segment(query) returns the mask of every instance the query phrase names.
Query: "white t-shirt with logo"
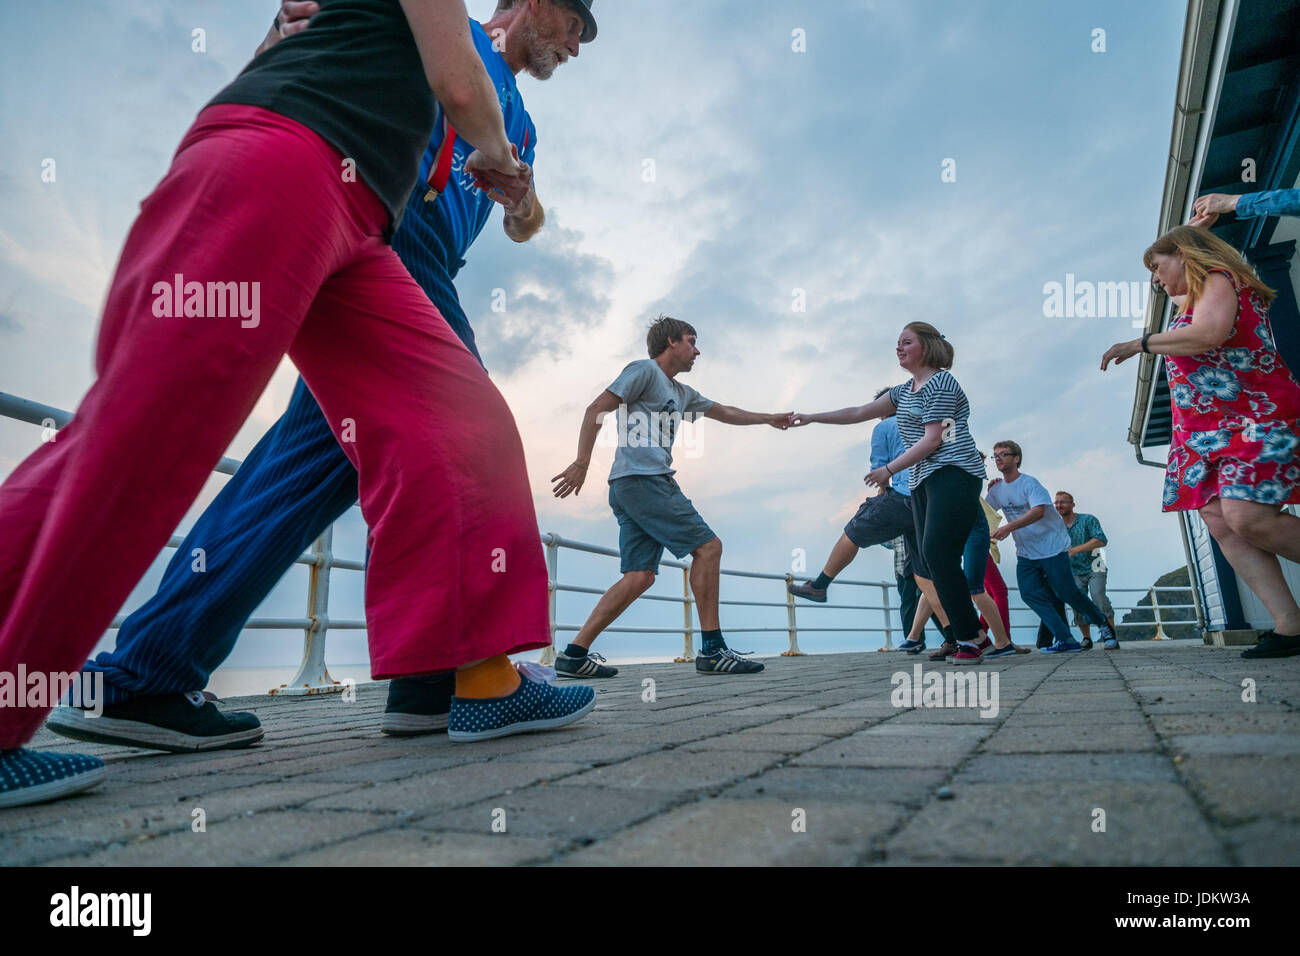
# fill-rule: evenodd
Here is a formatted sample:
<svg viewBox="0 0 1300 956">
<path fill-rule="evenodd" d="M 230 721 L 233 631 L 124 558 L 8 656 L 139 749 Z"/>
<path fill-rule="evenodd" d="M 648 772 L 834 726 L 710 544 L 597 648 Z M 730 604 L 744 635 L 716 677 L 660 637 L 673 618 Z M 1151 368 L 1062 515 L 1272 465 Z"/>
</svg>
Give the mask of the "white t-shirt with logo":
<svg viewBox="0 0 1300 956">
<path fill-rule="evenodd" d="M 1036 522 L 1012 531 L 1018 556 L 1033 559 L 1050 558 L 1067 551 L 1070 546 L 1070 537 L 1063 520 L 1055 509 L 1052 498 L 1042 484 L 1032 476 L 1022 473 L 1011 483 L 1004 479 L 988 489 L 986 499 L 992 507 L 1003 512 L 1010 524 L 1038 505 L 1045 505 L 1044 516 Z"/>
</svg>

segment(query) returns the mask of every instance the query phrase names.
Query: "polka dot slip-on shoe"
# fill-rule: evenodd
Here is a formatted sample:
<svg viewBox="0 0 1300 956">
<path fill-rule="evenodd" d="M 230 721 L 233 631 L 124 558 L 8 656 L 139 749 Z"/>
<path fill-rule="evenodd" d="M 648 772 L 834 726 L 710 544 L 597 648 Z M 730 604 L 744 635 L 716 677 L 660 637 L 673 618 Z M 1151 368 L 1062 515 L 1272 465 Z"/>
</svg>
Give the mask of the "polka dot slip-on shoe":
<svg viewBox="0 0 1300 956">
<path fill-rule="evenodd" d="M 88 755 L 41 752 L 20 748 L 0 752 L 0 808 L 19 806 L 53 800 L 93 787 L 102 781 L 108 772 L 103 760 Z"/>
<path fill-rule="evenodd" d="M 521 682 L 516 691 L 507 697 L 482 699 L 452 697 L 448 733 L 451 740 L 464 742 L 483 740 L 519 733 L 555 729 L 577 721 L 593 709 L 596 701 L 595 691 L 587 685 L 576 685 L 559 688 L 544 682 L 534 681 L 521 674 Z"/>
</svg>

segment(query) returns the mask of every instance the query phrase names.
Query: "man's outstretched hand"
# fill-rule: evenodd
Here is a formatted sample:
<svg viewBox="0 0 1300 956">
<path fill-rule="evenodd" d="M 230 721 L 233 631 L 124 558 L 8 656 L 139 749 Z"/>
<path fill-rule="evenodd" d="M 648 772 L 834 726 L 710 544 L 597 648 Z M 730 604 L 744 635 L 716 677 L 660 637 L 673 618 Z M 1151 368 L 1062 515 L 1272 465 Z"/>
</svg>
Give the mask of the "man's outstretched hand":
<svg viewBox="0 0 1300 956">
<path fill-rule="evenodd" d="M 575 461 L 562 472 L 551 479 L 554 483 L 553 490 L 554 495 L 559 498 L 567 497 L 571 493 L 576 495 L 584 483 L 587 474 L 588 466 L 579 462 Z"/>
<path fill-rule="evenodd" d="M 773 427 L 784 431 L 793 425 L 794 412 L 788 412 L 771 415 L 766 422 Z"/>
</svg>

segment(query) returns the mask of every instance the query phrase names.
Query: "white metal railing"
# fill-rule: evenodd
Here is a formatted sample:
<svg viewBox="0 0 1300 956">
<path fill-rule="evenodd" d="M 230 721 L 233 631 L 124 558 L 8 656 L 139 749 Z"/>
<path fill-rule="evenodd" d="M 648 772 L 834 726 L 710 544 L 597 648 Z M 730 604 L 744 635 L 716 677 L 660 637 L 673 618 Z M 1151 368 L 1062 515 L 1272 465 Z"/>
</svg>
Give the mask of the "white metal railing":
<svg viewBox="0 0 1300 956">
<path fill-rule="evenodd" d="M 312 695 L 342 690 L 343 683 L 331 680 L 323 659 L 328 629 L 365 629 L 365 620 L 332 620 L 327 613 L 331 571 L 335 570 L 364 571 L 364 562 L 339 558 L 332 551 L 333 529 L 331 525 L 295 563 L 309 566 L 307 616 L 300 618 L 251 618 L 243 627 L 250 629 L 302 629 L 304 633 L 304 656 L 293 678 L 268 692 L 277 695 Z M 838 610 L 880 612 L 879 627 L 864 620 L 852 625 L 802 627 L 798 622 L 799 605 L 786 588 L 800 578 L 790 574 L 721 569 L 722 576 L 780 582 L 783 590 L 780 601 L 719 600 L 719 606 L 744 606 L 786 609 L 783 625 L 747 626 L 726 625 L 730 633 L 785 632 L 790 644 L 781 656 L 802 656 L 798 641 L 799 632 L 884 633 L 884 650 L 892 649 L 894 632 L 903 633 L 900 609 L 891 606 L 890 593 L 896 582 L 835 579 L 835 584 L 881 591 L 880 604 L 804 604 L 802 611 Z M 556 598 L 558 591 L 599 596 L 604 590 L 559 582 L 559 550 L 564 549 L 617 558 L 618 550 L 565 538 L 553 533 L 542 534 L 548 576 L 551 646 L 542 652 L 542 662 L 548 664 L 554 660 L 557 633 L 579 630 L 579 625 L 557 623 Z M 1161 604 L 1157 592 L 1169 591 L 1195 592 L 1190 585 L 1142 588 L 1108 588 L 1108 594 L 1147 594 L 1151 606 L 1114 607 L 1116 617 L 1124 611 L 1151 611 L 1154 621 L 1117 622 L 1116 628 L 1157 627 L 1156 640 L 1164 639 L 1163 624 L 1195 624 L 1201 619 L 1196 604 Z M 681 569 L 683 576 L 683 595 L 644 594 L 636 601 L 681 603 L 684 609 L 682 626 L 609 626 L 606 633 L 683 634 L 683 650 L 676 662 L 693 661 L 694 602 L 689 583 L 689 563 L 665 559 L 660 566 Z M 71 413 L 0 392 L 0 416 L 39 425 L 51 436 L 71 419 Z M 233 476 L 241 462 L 223 457 L 214 471 Z M 1165 611 L 1197 610 L 1196 620 L 1166 620 Z M 1008 623 L 1008 630 L 1038 628 L 1036 623 Z M 173 535 L 166 547 L 178 548 L 184 539 Z M 1030 610 L 1023 605 L 1008 607 L 1011 612 Z M 109 629 L 120 628 L 123 618 L 117 617 Z"/>
<path fill-rule="evenodd" d="M 790 644 L 781 656 L 799 656 L 798 633 L 803 632 L 884 633 L 884 650 L 893 650 L 892 634 L 896 631 L 903 633 L 901 609 L 890 606 L 890 591 L 896 587 L 895 581 L 859 581 L 836 578 L 834 584 L 881 590 L 881 604 L 798 603 L 786 587 L 798 580 L 812 580 L 789 573 L 782 574 L 723 569 L 722 576 L 779 581 L 783 584 L 783 599 L 778 601 L 719 600 L 719 606 L 754 606 L 786 609 L 786 624 L 782 626 L 739 626 L 729 623 L 724 628 L 730 633 L 787 632 Z M 604 592 L 600 589 L 560 583 L 558 577 L 558 553 L 561 548 L 618 558 L 619 552 L 615 549 L 567 539 L 550 533 L 541 536 L 545 546 L 550 590 L 551 647 L 543 652 L 542 663 L 553 662 L 558 631 L 579 631 L 579 625 L 556 623 L 556 594 L 561 591 L 599 595 Z M 609 626 L 603 630 L 608 633 L 683 634 L 683 650 L 676 662 L 693 662 L 693 637 L 695 630 L 691 615 L 693 600 L 690 592 L 688 563 L 664 559 L 659 567 L 681 568 L 683 575 L 683 596 L 642 594 L 638 601 L 682 602 L 685 612 L 684 624 L 680 627 Z M 1168 639 L 1163 632 L 1163 624 L 1196 624 L 1195 620 L 1165 620 L 1164 612 L 1174 610 L 1195 610 L 1195 604 L 1159 603 L 1157 591 L 1193 591 L 1190 585 L 1140 588 L 1107 588 L 1107 594 L 1131 593 L 1147 595 L 1152 603 L 1149 608 L 1139 604 L 1113 608 L 1116 618 L 1124 612 L 1151 611 L 1153 621 L 1116 622 L 1116 629 L 1156 626 L 1156 640 Z M 799 608 L 805 611 L 846 610 L 879 611 L 882 615 L 880 626 L 873 626 L 864 620 L 858 625 L 808 627 L 797 624 Z M 1008 611 L 1032 612 L 1026 605 L 1011 605 L 1010 594 L 1019 594 L 1018 587 L 1008 587 Z M 1008 630 L 1038 628 L 1037 620 L 1031 623 L 1008 623 Z"/>
</svg>

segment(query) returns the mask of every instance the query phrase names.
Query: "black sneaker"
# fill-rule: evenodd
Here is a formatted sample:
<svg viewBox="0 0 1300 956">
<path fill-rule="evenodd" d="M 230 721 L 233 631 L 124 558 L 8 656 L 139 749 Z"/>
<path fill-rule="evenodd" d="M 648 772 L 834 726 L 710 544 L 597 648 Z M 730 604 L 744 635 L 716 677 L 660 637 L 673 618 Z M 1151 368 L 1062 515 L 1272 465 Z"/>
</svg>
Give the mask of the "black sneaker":
<svg viewBox="0 0 1300 956">
<path fill-rule="evenodd" d="M 792 584 L 788 585 L 788 590 L 791 594 L 819 603 L 826 603 L 827 599 L 827 593 L 826 589 L 819 589 L 814 587 L 811 582 L 805 582 L 800 584 Z"/>
<path fill-rule="evenodd" d="M 1090 637 L 1085 636 L 1080 643 L 1083 650 L 1090 650 L 1093 646 L 1093 642 Z"/>
<path fill-rule="evenodd" d="M 424 677 L 395 678 L 390 681 L 386 708 L 381 723 L 381 732 L 396 736 L 413 736 L 447 731 L 454 684 L 454 672 Z"/>
<path fill-rule="evenodd" d="M 918 640 L 913 640 L 909 639 L 905 640 L 898 646 L 897 650 L 909 653 L 918 653 L 926 647 L 925 643 L 923 638 Z"/>
<path fill-rule="evenodd" d="M 1281 658 L 1300 655 L 1300 635 L 1286 636 L 1278 635 L 1272 631 L 1268 631 L 1260 635 L 1256 645 L 1243 651 L 1240 657 L 1248 659 Z"/>
<path fill-rule="evenodd" d="M 180 753 L 247 747 L 263 739 L 264 731 L 257 717 L 249 712 L 223 713 L 199 692 L 141 697 L 103 707 L 103 714 L 97 717 L 89 710 L 62 705 L 52 712 L 45 726 L 64 737 L 90 742 L 114 744 Z M 194 705 L 198 700 L 204 700 L 201 706 Z"/>
<path fill-rule="evenodd" d="M 712 654 L 697 656 L 695 660 L 697 673 L 752 674 L 764 670 L 764 664 L 744 659 L 728 648 L 724 647 Z"/>
<path fill-rule="evenodd" d="M 604 665 L 605 658 L 599 654 L 588 651 L 587 655 L 580 657 L 571 657 L 561 652 L 557 656 L 554 666 L 557 675 L 570 678 L 607 678 L 615 676 L 618 672 L 617 668 Z"/>
</svg>

